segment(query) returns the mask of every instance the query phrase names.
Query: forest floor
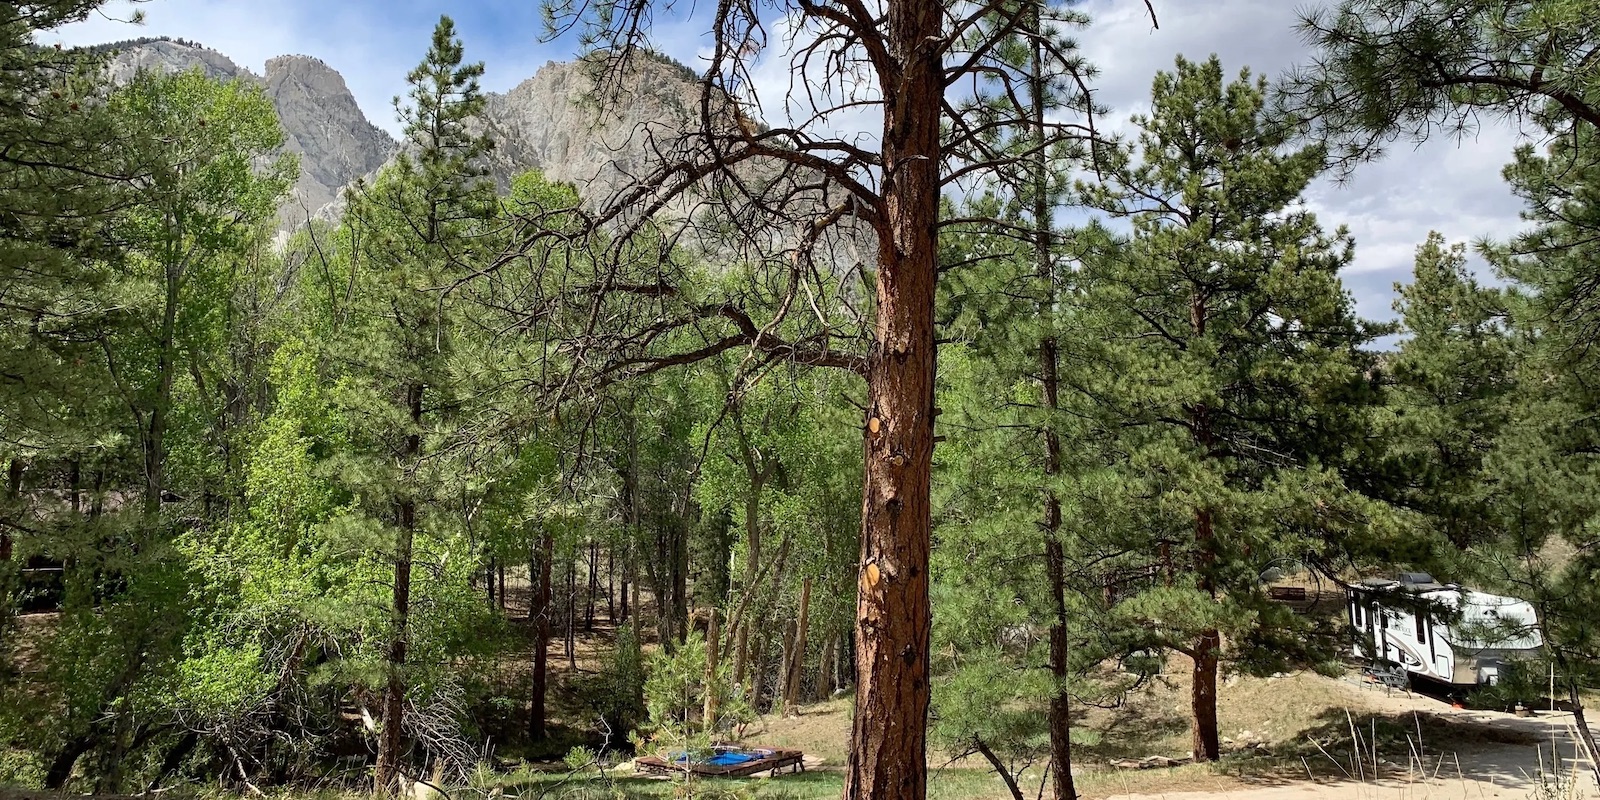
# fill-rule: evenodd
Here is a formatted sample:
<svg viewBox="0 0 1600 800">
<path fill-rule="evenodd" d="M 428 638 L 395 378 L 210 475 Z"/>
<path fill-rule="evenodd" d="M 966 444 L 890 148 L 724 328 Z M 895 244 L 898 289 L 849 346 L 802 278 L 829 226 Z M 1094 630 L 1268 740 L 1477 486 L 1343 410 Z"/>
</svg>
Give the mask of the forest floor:
<svg viewBox="0 0 1600 800">
<path fill-rule="evenodd" d="M 1216 764 L 1184 764 L 1189 746 L 1187 661 L 1174 659 L 1165 673 L 1112 709 L 1084 708 L 1075 720 L 1074 771 L 1078 790 L 1087 799 L 1162 797 L 1176 800 L 1487 800 L 1494 797 L 1558 800 L 1598 797 L 1586 763 L 1575 763 L 1570 713 L 1541 711 L 1532 717 L 1455 708 L 1438 698 L 1365 684 L 1355 675 L 1337 679 L 1306 672 L 1267 678 L 1231 677 L 1220 687 L 1219 712 L 1225 757 Z M 593 632 L 576 635 L 571 661 L 559 634 L 550 644 L 552 718 L 573 721 L 571 729 L 558 726 L 546 752 L 501 753 L 501 758 L 530 759 L 511 774 L 484 775 L 481 791 L 453 793 L 455 800 L 482 799 L 497 785 L 507 798 L 518 795 L 553 798 L 680 797 L 683 787 L 669 780 L 632 777 L 625 764 L 602 781 L 570 779 L 557 762 L 571 745 L 595 743 L 581 724 L 591 682 L 601 674 L 616 633 L 601 609 Z M 841 788 L 851 720 L 851 699 L 841 698 L 802 707 L 797 715 L 763 717 L 746 729 L 748 743 L 799 749 L 806 753 L 806 773 L 742 781 L 705 781 L 694 796 L 805 800 L 837 797 Z M 1006 800 L 1010 794 L 985 762 L 930 752 L 929 800 Z M 507 688 L 523 686 L 532 652 L 513 654 L 500 665 Z M 1040 771 L 1030 768 L 1018 776 L 1030 799 L 1039 788 Z M 1140 769 L 1125 766 L 1154 757 L 1169 759 L 1166 766 Z M 0 790 L 0 800 L 23 800 L 44 795 Z M 51 615 L 37 615 L 25 623 L 48 627 Z M 1560 766 L 1551 767 L 1552 751 L 1560 754 Z M 509 727 L 526 723 L 513 717 L 503 721 Z"/>
<path fill-rule="evenodd" d="M 1528 718 L 1488 711 L 1459 709 L 1429 695 L 1372 687 L 1355 677 L 1333 678 L 1307 673 L 1268 678 L 1239 677 L 1228 680 L 1220 694 L 1220 717 L 1226 755 L 1218 764 L 1122 769 L 1111 764 L 1160 755 L 1182 763 L 1188 750 L 1187 673 L 1176 661 L 1168 674 L 1115 710 L 1092 709 L 1075 721 L 1082 739 L 1075 746 L 1075 784 L 1085 798 L 1162 796 L 1178 800 L 1285 800 L 1302 797 L 1320 800 L 1421 800 L 1425 798 L 1597 797 L 1586 761 L 1575 765 L 1570 713 L 1542 712 Z M 814 774 L 838 770 L 844 761 L 850 722 L 850 701 L 840 700 L 804 707 L 798 716 L 766 718 L 751 728 L 750 742 L 801 749 L 811 755 Z M 999 779 L 972 759 L 954 762 L 930 752 L 930 796 L 1002 798 L 1009 796 Z M 1019 783 L 1037 789 L 1040 773 L 1030 769 Z M 1560 766 L 1551 767 L 1552 747 L 1561 755 Z M 774 786 L 791 780 L 780 776 Z"/>
<path fill-rule="evenodd" d="M 1598 797 L 1586 762 L 1575 765 L 1571 714 L 1545 711 L 1528 718 L 1488 711 L 1459 709 L 1436 697 L 1366 684 L 1355 674 L 1337 679 L 1312 673 L 1227 678 L 1220 690 L 1219 717 L 1225 757 L 1216 764 L 1185 764 L 1190 746 L 1188 661 L 1175 657 L 1165 673 L 1112 709 L 1086 708 L 1075 720 L 1075 775 L 1078 791 L 1089 800 L 1158 796 L 1179 800 L 1427 800 L 1537 797 L 1546 800 Z M 807 772 L 738 783 L 711 781 L 696 796 L 710 789 L 740 787 L 756 798 L 833 798 L 839 794 L 848 745 L 852 700 L 836 699 L 802 707 L 797 715 L 763 717 L 745 730 L 747 743 L 800 749 L 807 754 Z M 603 669 L 604 656 L 616 636 L 601 607 L 594 633 L 575 636 L 573 661 L 569 661 L 559 635 L 550 644 L 553 716 L 559 719 L 581 707 L 583 682 Z M 947 755 L 930 751 L 930 800 L 1004 800 L 1010 796 L 999 778 L 978 758 L 951 760 Z M 625 765 L 611 776 L 617 782 L 594 796 L 672 797 L 683 788 L 668 780 L 630 777 Z M 561 779 L 558 770 L 521 774 L 545 790 Z M 1030 799 L 1039 788 L 1040 770 L 1031 768 L 1018 776 Z M 1170 766 L 1142 769 L 1118 767 L 1154 757 L 1170 759 Z M 559 794 L 588 797 L 581 785 Z M 523 681 L 523 669 L 512 667 L 511 683 Z M 514 609 L 520 599 L 514 589 L 508 593 Z M 1552 750 L 1560 754 L 1559 766 L 1551 766 Z M 560 758 L 559 745 L 543 757 Z"/>
</svg>

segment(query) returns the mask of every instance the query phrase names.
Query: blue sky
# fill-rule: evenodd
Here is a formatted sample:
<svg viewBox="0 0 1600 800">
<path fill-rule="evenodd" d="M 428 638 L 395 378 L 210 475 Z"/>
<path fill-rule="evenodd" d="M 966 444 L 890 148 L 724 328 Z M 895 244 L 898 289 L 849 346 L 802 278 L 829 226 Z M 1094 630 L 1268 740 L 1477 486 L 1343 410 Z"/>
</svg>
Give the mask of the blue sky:
<svg viewBox="0 0 1600 800">
<path fill-rule="evenodd" d="M 389 100 L 405 91 L 405 75 L 424 55 L 433 29 L 442 13 L 452 16 L 470 59 L 486 62 L 485 89 L 504 92 L 531 75 L 547 61 L 570 59 L 577 49 L 574 37 L 544 42 L 545 31 L 538 0 L 473 0 L 464 3 L 429 0 L 153 0 L 136 4 L 114 0 L 98 16 L 58 31 L 53 38 L 68 44 L 84 44 L 144 36 L 165 36 L 194 40 L 220 51 L 245 68 L 261 74 L 266 60 L 276 55 L 301 54 L 318 57 L 342 73 L 367 115 L 377 124 L 394 132 L 397 128 Z M 124 22 L 135 8 L 145 12 L 145 24 L 134 26 Z M 682 55 L 691 58 L 696 44 L 687 37 Z"/>
<path fill-rule="evenodd" d="M 420 60 L 440 13 L 454 17 L 470 59 L 486 62 L 485 89 L 504 92 L 535 73 L 545 62 L 571 59 L 577 48 L 572 37 L 546 43 L 539 0 L 151 0 L 137 5 L 146 12 L 146 24 L 136 27 L 119 21 L 132 7 L 116 0 L 99 16 L 44 37 L 46 42 L 86 44 L 144 36 L 168 36 L 200 41 L 259 74 L 267 58 L 288 53 L 317 56 L 341 72 L 366 114 L 379 126 L 396 130 L 390 99 L 405 90 L 404 74 Z M 1328 228 L 1346 223 L 1357 241 L 1357 258 L 1344 277 L 1364 315 L 1390 318 L 1391 283 L 1409 278 L 1412 252 L 1432 228 L 1454 241 L 1507 236 L 1520 228 L 1519 207 L 1499 176 L 1518 138 L 1514 131 L 1492 125 L 1465 140 L 1439 139 L 1416 148 L 1401 144 L 1384 161 L 1362 167 L 1345 186 L 1320 181 L 1308 194 L 1308 203 Z M 1097 96 L 1113 108 L 1111 124 L 1125 124 L 1129 114 L 1143 111 L 1154 72 L 1170 68 L 1175 53 L 1198 59 L 1217 52 L 1230 72 L 1246 64 L 1271 77 L 1307 55 L 1292 28 L 1297 9 L 1326 0 L 1153 0 L 1162 25 L 1152 30 L 1142 0 L 1084 0 L 1082 6 L 1095 21 L 1079 38 L 1086 55 L 1101 68 Z M 678 0 L 676 6 L 656 15 L 655 46 L 690 66 L 698 66 L 707 0 Z M 770 63 L 756 75 L 762 98 L 780 98 L 792 76 L 783 63 Z M 782 111 L 782 100 L 764 102 L 769 117 Z"/>
</svg>

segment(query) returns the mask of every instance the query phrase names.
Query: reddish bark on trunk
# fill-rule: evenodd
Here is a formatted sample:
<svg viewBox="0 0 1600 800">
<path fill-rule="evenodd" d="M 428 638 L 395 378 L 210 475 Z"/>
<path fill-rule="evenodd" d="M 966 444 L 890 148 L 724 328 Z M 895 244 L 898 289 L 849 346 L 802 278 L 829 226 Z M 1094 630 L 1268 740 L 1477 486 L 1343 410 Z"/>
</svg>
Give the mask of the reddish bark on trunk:
<svg viewBox="0 0 1600 800">
<path fill-rule="evenodd" d="M 942 33 L 944 6 L 931 0 L 904 0 L 887 4 L 888 63 L 881 65 L 879 78 L 885 90 L 882 160 L 882 221 L 877 262 L 875 337 L 867 358 L 868 402 L 856 639 L 856 704 L 843 798 L 918 800 L 926 796 L 926 727 L 929 703 L 929 605 L 930 485 L 934 425 L 936 234 L 940 180 L 940 117 L 943 66 L 936 46 Z"/>
</svg>

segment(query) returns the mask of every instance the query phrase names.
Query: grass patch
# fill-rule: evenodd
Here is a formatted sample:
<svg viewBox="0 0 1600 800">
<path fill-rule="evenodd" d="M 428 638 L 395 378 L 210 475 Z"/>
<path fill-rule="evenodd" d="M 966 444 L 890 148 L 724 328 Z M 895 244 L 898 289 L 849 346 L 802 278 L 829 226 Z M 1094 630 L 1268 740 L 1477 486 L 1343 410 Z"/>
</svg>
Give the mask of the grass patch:
<svg viewBox="0 0 1600 800">
<path fill-rule="evenodd" d="M 694 797 L 709 800 L 822 800 L 839 797 L 843 787 L 843 773 L 819 770 L 767 778 L 730 779 L 699 778 L 687 784 L 680 780 L 623 776 L 606 779 L 591 775 L 576 780 L 564 775 L 549 773 L 522 773 L 517 782 L 505 784 L 505 798 L 564 800 L 622 800 Z M 928 800 L 975 800 L 1005 796 L 1005 789 L 996 777 L 980 770 L 949 769 L 928 773 Z"/>
</svg>

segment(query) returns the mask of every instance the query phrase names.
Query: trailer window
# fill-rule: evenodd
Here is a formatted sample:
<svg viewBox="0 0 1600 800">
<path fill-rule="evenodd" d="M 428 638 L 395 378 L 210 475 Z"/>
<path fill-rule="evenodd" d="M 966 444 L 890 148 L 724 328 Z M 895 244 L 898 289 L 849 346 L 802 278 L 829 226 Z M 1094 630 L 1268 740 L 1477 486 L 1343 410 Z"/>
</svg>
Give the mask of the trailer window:
<svg viewBox="0 0 1600 800">
<path fill-rule="evenodd" d="M 1415 616 L 1416 637 L 1419 642 L 1423 642 L 1427 640 L 1427 633 L 1426 614 L 1418 612 Z"/>
</svg>

